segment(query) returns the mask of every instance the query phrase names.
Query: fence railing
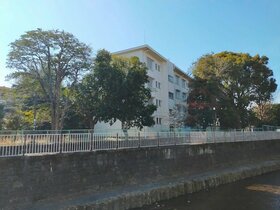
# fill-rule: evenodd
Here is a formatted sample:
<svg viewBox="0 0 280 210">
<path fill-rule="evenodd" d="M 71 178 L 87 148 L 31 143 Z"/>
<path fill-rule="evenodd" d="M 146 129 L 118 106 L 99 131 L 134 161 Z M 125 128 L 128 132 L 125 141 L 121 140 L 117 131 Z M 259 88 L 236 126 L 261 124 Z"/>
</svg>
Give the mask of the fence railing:
<svg viewBox="0 0 280 210">
<path fill-rule="evenodd" d="M 256 131 L 252 132 L 248 131 L 236 131 L 228 132 L 218 131 L 204 132 L 199 132 L 138 132 L 130 133 L 126 135 L 123 133 L 71 133 L 37 134 L 25 134 L 21 133 L 11 134 L 0 134 L 0 157 L 17 156 L 25 156 L 51 154 L 64 153 L 81 152 L 103 150 L 110 150 L 130 148 L 151 147 L 156 147 L 173 145 L 198 144 L 244 141 L 251 141 L 280 139 L 280 132 L 272 131 Z"/>
</svg>

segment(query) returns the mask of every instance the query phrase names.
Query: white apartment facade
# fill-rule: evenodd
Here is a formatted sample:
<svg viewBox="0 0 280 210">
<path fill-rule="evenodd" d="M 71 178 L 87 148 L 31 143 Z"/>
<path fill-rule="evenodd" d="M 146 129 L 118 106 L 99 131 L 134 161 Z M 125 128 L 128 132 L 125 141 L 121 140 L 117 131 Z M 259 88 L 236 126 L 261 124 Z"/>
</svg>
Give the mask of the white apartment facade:
<svg viewBox="0 0 280 210">
<path fill-rule="evenodd" d="M 189 89 L 189 85 L 190 77 L 180 69 L 174 64 L 164 57 L 157 52 L 148 45 L 143 45 L 137 47 L 124 50 L 113 53 L 113 55 L 128 57 L 137 56 L 141 62 L 146 63 L 148 70 L 149 82 L 147 85 L 151 90 L 151 103 L 153 103 L 157 106 L 157 110 L 154 112 L 153 116 L 155 121 L 155 125 L 153 127 L 145 128 L 146 130 L 150 131 L 165 131 L 170 129 L 178 118 L 182 119 L 186 117 L 187 111 L 187 104 L 186 100 L 188 95 Z M 121 124 L 118 120 L 116 123 L 111 126 L 107 123 L 99 123 L 95 126 L 95 130 L 100 131 L 110 130 L 117 129 L 121 129 Z M 177 110 L 174 117 L 174 112 L 171 112 L 176 109 Z"/>
</svg>

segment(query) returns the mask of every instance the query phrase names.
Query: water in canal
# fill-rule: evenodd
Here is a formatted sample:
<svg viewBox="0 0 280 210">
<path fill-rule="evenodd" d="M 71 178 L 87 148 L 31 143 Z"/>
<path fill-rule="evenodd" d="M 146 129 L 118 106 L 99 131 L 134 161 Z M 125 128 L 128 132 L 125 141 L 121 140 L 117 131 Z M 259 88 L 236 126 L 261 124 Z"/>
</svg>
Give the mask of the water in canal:
<svg viewBox="0 0 280 210">
<path fill-rule="evenodd" d="M 178 197 L 173 199 L 153 204 L 153 205 L 135 209 L 133 210 L 204 210 L 280 210 L 280 171 L 267 174 L 224 185 L 218 187 L 203 191 Z"/>
</svg>

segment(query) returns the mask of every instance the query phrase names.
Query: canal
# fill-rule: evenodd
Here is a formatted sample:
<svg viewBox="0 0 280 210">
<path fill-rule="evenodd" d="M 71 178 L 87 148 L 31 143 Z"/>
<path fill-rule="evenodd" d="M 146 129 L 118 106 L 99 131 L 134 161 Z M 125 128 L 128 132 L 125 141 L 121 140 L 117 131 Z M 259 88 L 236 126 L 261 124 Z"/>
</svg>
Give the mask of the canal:
<svg viewBox="0 0 280 210">
<path fill-rule="evenodd" d="M 134 209 L 135 210 L 205 210 L 273 210 L 280 210 L 280 171 L 267 174 L 224 185 L 220 186 L 216 188 L 208 189 L 200 192 L 189 194 L 165 201 L 159 202 L 152 205 Z"/>
</svg>

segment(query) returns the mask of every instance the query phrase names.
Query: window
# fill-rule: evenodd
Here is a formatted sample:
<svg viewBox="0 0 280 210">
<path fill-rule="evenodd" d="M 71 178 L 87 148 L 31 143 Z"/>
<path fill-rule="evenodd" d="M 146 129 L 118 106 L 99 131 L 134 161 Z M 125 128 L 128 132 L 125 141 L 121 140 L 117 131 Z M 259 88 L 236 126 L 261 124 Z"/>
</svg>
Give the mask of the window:
<svg viewBox="0 0 280 210">
<path fill-rule="evenodd" d="M 163 118 L 156 118 L 156 124 L 161 124 L 162 122 L 161 123 L 162 119 Z"/>
<path fill-rule="evenodd" d="M 169 99 L 173 99 L 172 100 L 174 99 L 174 93 L 170 92 L 169 93 Z"/>
<path fill-rule="evenodd" d="M 147 57 L 147 65 L 148 69 L 153 70 L 153 64 L 154 62 L 151 58 Z"/>
<path fill-rule="evenodd" d="M 186 82 L 183 78 L 182 80 L 182 87 L 185 88 L 186 88 Z"/>
<path fill-rule="evenodd" d="M 169 75 L 168 76 L 168 81 L 172 83 L 174 82 L 174 80 L 173 76 Z"/>
<path fill-rule="evenodd" d="M 157 107 L 161 107 L 161 100 L 157 99 L 156 100 L 156 105 Z"/>
<path fill-rule="evenodd" d="M 187 94 L 183 92 L 182 93 L 182 99 L 185 100 L 187 98 Z"/>
<path fill-rule="evenodd" d="M 156 88 L 160 89 L 161 83 L 156 81 Z"/>
<path fill-rule="evenodd" d="M 175 95 L 176 99 L 180 99 L 180 90 L 178 90 L 176 89 Z"/>
<path fill-rule="evenodd" d="M 176 80 L 175 82 L 178 86 L 179 84 L 179 76 L 175 76 Z"/>
<path fill-rule="evenodd" d="M 155 69 L 158 71 L 160 71 L 160 65 L 156 63 L 155 64 Z"/>
</svg>

